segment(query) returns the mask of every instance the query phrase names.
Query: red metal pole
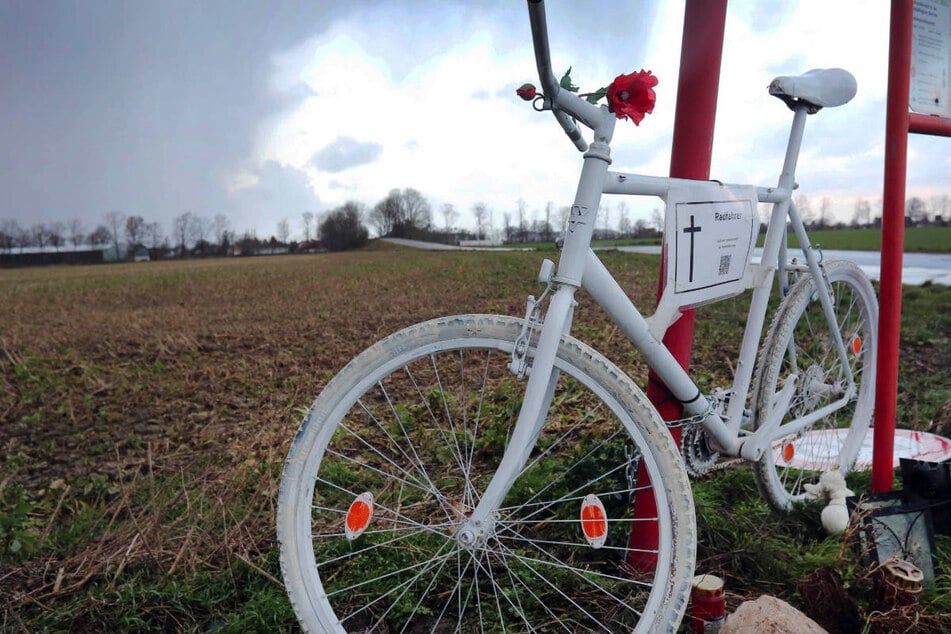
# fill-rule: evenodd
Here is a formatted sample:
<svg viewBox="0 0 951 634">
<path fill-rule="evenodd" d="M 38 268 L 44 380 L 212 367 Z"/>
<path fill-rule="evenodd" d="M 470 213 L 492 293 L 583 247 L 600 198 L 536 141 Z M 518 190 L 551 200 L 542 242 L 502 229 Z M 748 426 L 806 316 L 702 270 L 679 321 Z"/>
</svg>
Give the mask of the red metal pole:
<svg viewBox="0 0 951 634">
<path fill-rule="evenodd" d="M 901 315 L 902 265 L 904 237 L 904 204 L 906 179 L 907 142 L 909 126 L 909 105 L 913 0 L 892 0 L 891 6 L 883 204 L 881 259 L 880 306 L 876 376 L 876 400 L 874 418 L 872 492 L 886 492 L 892 490 L 894 439 L 897 398 L 898 361 Z"/>
<path fill-rule="evenodd" d="M 673 177 L 705 180 L 709 178 L 727 0 L 686 0 L 670 174 Z M 629 563 L 635 570 L 652 571 L 656 566 L 655 552 L 659 541 L 656 523 L 634 522 L 630 543 Z M 663 342 L 685 369 L 689 365 L 694 325 L 694 310 L 688 310 L 668 329 Z M 676 420 L 682 417 L 682 406 L 674 399 L 656 376 L 650 373 L 647 395 L 665 420 Z M 635 496 L 635 518 L 657 517 L 657 512 L 648 474 L 642 469 L 638 475 L 638 492 Z M 662 263 L 658 296 L 662 293 L 666 276 Z M 676 441 L 680 443 L 680 429 L 671 429 Z"/>
<path fill-rule="evenodd" d="M 951 136 L 951 118 L 947 118 L 938 116 L 909 113 L 909 132 L 916 133 L 940 136 Z"/>
</svg>

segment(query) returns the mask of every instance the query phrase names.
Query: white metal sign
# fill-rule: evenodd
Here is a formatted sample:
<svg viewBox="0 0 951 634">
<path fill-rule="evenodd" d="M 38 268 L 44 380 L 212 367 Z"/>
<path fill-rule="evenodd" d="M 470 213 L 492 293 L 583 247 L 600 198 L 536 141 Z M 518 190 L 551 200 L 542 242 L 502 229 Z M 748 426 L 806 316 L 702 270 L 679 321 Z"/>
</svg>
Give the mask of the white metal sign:
<svg viewBox="0 0 951 634">
<path fill-rule="evenodd" d="M 918 113 L 951 117 L 951 53 L 951 0 L 915 0 L 914 4 L 910 92 L 910 108 Z"/>
<path fill-rule="evenodd" d="M 688 187 L 673 189 L 668 192 L 664 243 L 666 275 L 666 286 L 656 313 L 650 320 L 655 335 L 662 332 L 679 317 L 681 308 L 695 306 L 718 299 L 735 295 L 751 286 L 750 262 L 759 228 L 759 220 L 756 212 L 757 198 L 755 188 L 704 183 Z"/>
</svg>

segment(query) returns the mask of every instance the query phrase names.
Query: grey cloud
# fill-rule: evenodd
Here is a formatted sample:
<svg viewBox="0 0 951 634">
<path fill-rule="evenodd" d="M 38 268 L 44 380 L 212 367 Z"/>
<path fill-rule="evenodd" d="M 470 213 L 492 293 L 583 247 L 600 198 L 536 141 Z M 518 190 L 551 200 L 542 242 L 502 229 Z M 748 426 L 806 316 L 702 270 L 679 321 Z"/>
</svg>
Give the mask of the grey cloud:
<svg viewBox="0 0 951 634">
<path fill-rule="evenodd" d="M 313 166 L 322 171 L 333 173 L 340 172 L 350 168 L 365 164 L 371 163 L 376 160 L 382 151 L 382 145 L 371 142 L 361 142 L 349 137 L 338 137 L 334 142 L 315 153 L 310 162 Z"/>
<path fill-rule="evenodd" d="M 275 52 L 286 51 L 330 27 L 336 20 L 364 9 L 368 2 L 322 3 L 303 0 L 256 2 L 161 0 L 75 2 L 71 0 L 49 0 L 42 2 L 0 2 L 0 146 L 16 150 L 0 153 L 0 217 L 27 222 L 78 217 L 93 225 L 109 209 L 119 209 L 170 225 L 172 218 L 187 209 L 231 213 L 228 194 L 220 184 L 250 156 L 261 125 L 310 95 L 302 84 L 277 93 L 270 83 Z"/>
<path fill-rule="evenodd" d="M 278 221 L 283 218 L 296 219 L 305 211 L 313 211 L 321 208 L 321 203 L 310 187 L 306 174 L 297 169 L 269 161 L 252 174 L 258 179 L 255 185 L 238 190 L 230 196 L 229 205 L 233 212 L 232 226 L 240 232 L 247 227 L 264 226 L 273 231 Z"/>
</svg>

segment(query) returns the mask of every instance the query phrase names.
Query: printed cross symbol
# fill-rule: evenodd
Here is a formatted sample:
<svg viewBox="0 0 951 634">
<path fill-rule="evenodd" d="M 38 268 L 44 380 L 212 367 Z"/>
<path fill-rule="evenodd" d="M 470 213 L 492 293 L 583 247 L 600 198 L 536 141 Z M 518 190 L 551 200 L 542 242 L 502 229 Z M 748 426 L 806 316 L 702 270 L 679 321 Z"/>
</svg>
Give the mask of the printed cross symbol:
<svg viewBox="0 0 951 634">
<path fill-rule="evenodd" d="M 683 232 L 689 234 L 690 238 L 689 269 L 689 282 L 693 283 L 694 261 L 695 233 L 700 232 L 702 227 L 698 226 L 695 226 L 695 215 L 690 215 L 690 226 L 683 229 Z"/>
</svg>

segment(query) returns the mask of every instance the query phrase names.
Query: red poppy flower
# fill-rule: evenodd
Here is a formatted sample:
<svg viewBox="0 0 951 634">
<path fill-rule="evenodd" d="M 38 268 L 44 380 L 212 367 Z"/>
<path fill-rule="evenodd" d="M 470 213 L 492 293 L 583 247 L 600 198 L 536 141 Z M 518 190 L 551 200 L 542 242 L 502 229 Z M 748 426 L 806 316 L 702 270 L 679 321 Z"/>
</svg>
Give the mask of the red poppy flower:
<svg viewBox="0 0 951 634">
<path fill-rule="evenodd" d="M 618 119 L 629 118 L 637 125 L 643 120 L 645 115 L 652 112 L 655 104 L 656 94 L 652 88 L 658 84 L 657 78 L 648 71 L 642 71 L 616 77 L 607 90 L 607 97 L 610 111 L 614 113 Z"/>
</svg>

